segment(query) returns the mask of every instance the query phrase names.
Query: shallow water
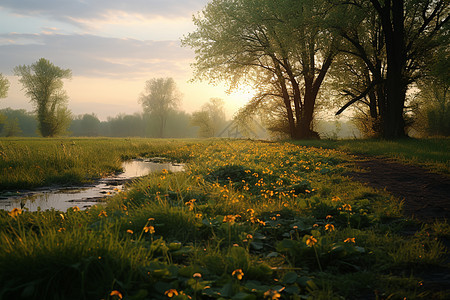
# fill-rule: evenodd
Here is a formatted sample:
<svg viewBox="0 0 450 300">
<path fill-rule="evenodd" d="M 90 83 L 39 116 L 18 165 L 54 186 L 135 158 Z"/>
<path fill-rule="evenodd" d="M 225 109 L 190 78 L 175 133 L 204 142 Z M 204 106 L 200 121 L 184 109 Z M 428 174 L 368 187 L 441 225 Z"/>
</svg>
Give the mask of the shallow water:
<svg viewBox="0 0 450 300">
<path fill-rule="evenodd" d="M 102 179 L 95 184 L 90 186 L 49 189 L 43 189 L 7 197 L 0 198 L 0 209 L 10 210 L 16 208 L 28 209 L 30 211 L 45 210 L 53 208 L 57 210 L 64 211 L 71 207 L 77 206 L 81 209 L 85 209 L 89 207 L 105 200 L 105 198 L 113 195 L 124 189 L 125 182 L 131 179 L 147 175 L 152 172 L 160 172 L 164 169 L 173 172 L 179 172 L 185 170 L 183 165 L 165 162 L 161 162 L 161 159 L 154 159 L 150 160 L 136 160 L 128 161 L 123 164 L 123 172 L 115 176 Z"/>
</svg>

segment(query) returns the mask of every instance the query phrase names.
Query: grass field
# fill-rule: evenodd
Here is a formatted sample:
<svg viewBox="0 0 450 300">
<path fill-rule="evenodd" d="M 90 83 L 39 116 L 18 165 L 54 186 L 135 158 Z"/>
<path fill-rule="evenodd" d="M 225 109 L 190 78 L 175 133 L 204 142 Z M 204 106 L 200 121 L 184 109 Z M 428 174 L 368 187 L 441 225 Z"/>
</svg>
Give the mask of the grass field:
<svg viewBox="0 0 450 300">
<path fill-rule="evenodd" d="M 450 173 L 450 138 L 444 138 L 415 139 L 412 138 L 394 141 L 388 141 L 364 139 L 342 140 L 318 140 L 298 141 L 292 142 L 296 144 L 306 146 L 321 147 L 329 149 L 335 149 L 347 152 L 386 157 L 390 158 L 394 158 L 406 163 L 417 164 L 425 166 L 425 167 L 438 172 L 448 174 Z"/>
<path fill-rule="evenodd" d="M 9 168 L 25 173 L 37 165 L 43 169 L 42 177 L 80 166 L 77 175 L 68 177 L 91 179 L 117 169 L 121 160 L 138 156 L 160 156 L 187 163 L 187 171 L 179 173 L 160 172 L 134 181 L 128 189 L 115 196 L 104 205 L 81 211 L 76 207 L 65 211 L 0 211 L 0 299 L 300 299 L 449 299 L 450 291 L 444 287 L 431 289 L 421 273 L 443 265 L 447 252 L 440 239 L 450 237 L 450 228 L 446 222 L 422 225 L 401 215 L 401 202 L 380 191 L 375 191 L 342 175 L 351 167 L 351 157 L 341 151 L 302 146 L 290 143 L 271 143 L 235 140 L 174 141 L 130 139 L 24 140 L 1 140 L 2 164 L 2 186 L 13 186 L 21 180 L 3 179 Z M 61 169 L 45 162 L 52 159 L 56 166 L 67 164 Z M 31 176 L 33 184 L 42 184 Z M 49 177 L 44 183 L 50 183 L 55 177 Z"/>
<path fill-rule="evenodd" d="M 111 174 L 120 171 L 123 160 L 141 156 L 158 156 L 160 152 L 175 146 L 171 140 L 128 139 L 110 138 L 86 139 L 82 138 L 48 139 L 5 138 L 0 140 L 0 190 L 15 189 L 26 189 L 57 184 L 64 185 L 88 183 L 94 180 Z"/>
</svg>

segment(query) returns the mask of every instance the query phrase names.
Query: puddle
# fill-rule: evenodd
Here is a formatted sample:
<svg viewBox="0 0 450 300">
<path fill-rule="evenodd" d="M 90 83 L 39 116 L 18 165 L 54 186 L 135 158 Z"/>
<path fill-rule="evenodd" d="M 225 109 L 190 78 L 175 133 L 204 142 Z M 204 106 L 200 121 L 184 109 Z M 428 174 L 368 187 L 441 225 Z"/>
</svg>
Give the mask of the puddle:
<svg viewBox="0 0 450 300">
<path fill-rule="evenodd" d="M 126 181 L 147 175 L 152 172 L 159 172 L 165 169 L 172 172 L 179 172 L 184 170 L 184 166 L 180 164 L 168 163 L 162 158 L 154 158 L 146 160 L 141 159 L 124 162 L 123 167 L 123 172 L 115 176 L 102 179 L 95 184 L 89 186 L 52 189 L 43 189 L 16 196 L 0 197 L 0 209 L 9 210 L 16 208 L 28 209 L 30 211 L 45 210 L 54 208 L 55 210 L 66 211 L 69 207 L 77 206 L 81 209 L 85 209 L 100 202 L 104 201 L 106 197 L 114 195 L 123 189 Z"/>
</svg>

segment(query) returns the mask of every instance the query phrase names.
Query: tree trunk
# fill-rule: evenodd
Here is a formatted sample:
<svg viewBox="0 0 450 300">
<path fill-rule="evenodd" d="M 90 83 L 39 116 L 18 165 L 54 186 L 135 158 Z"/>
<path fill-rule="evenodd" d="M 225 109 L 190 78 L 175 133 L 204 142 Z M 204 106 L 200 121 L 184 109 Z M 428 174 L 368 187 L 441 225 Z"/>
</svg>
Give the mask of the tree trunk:
<svg viewBox="0 0 450 300">
<path fill-rule="evenodd" d="M 386 105 L 381 112 L 382 128 L 383 129 L 382 136 L 386 139 L 394 139 L 406 137 L 405 130 L 405 124 L 403 116 L 404 105 L 406 97 L 407 82 L 404 77 L 405 77 L 406 60 L 405 43 L 404 14 L 404 0 L 391 0 L 385 1 L 383 8 L 377 0 L 371 0 L 378 12 L 381 18 L 386 48 L 387 66 L 386 87 Z"/>
</svg>

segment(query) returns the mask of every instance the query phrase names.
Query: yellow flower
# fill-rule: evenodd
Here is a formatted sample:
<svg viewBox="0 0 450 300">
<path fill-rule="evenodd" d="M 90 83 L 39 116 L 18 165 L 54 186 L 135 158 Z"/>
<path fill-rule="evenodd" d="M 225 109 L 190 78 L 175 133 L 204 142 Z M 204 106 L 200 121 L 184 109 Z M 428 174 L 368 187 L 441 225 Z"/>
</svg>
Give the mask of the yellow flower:
<svg viewBox="0 0 450 300">
<path fill-rule="evenodd" d="M 189 210 L 192 211 L 194 208 L 194 203 L 196 200 L 197 199 L 192 199 L 184 204 L 187 206 L 189 206 Z"/>
<path fill-rule="evenodd" d="M 281 295 L 278 291 L 270 289 L 264 293 L 264 298 L 267 299 L 272 299 L 270 300 L 278 299 L 282 296 Z"/>
<path fill-rule="evenodd" d="M 100 217 L 105 216 L 103 217 L 107 217 L 107 213 L 103 210 L 101 210 L 98 216 Z"/>
<path fill-rule="evenodd" d="M 337 202 L 341 200 L 338 196 L 334 196 L 333 198 L 332 196 L 332 201 L 335 202 Z"/>
<path fill-rule="evenodd" d="M 118 291 L 117 290 L 113 290 L 110 294 L 110 296 L 118 296 L 119 299 L 122 299 L 123 298 L 122 294 Z"/>
<path fill-rule="evenodd" d="M 200 278 L 203 276 L 199 273 L 194 273 L 193 276 L 193 278 Z"/>
<path fill-rule="evenodd" d="M 223 221 L 225 223 L 231 223 L 235 221 L 236 217 L 237 216 L 231 215 L 226 215 L 228 216 L 224 216 Z"/>
<path fill-rule="evenodd" d="M 81 209 L 77 206 L 72 207 L 72 210 L 75 212 L 79 212 L 80 210 Z"/>
<path fill-rule="evenodd" d="M 145 231 L 143 232 L 149 232 L 150 234 L 154 234 L 155 232 L 155 230 L 153 226 L 145 226 L 143 230 Z"/>
<path fill-rule="evenodd" d="M 310 236 L 306 241 L 307 246 L 310 247 L 314 246 L 317 242 L 317 239 L 312 236 Z"/>
<path fill-rule="evenodd" d="M 178 296 L 179 294 L 177 290 L 175 289 L 170 289 L 166 291 L 165 294 L 167 296 L 170 298 L 175 297 L 173 296 Z"/>
<path fill-rule="evenodd" d="M 351 205 L 348 204 L 344 204 L 342 208 L 346 211 L 352 211 Z"/>
<path fill-rule="evenodd" d="M 243 273 L 242 269 L 237 269 L 232 272 L 232 276 L 235 276 L 238 280 L 242 280 L 242 279 L 244 275 L 244 273 Z"/>
<path fill-rule="evenodd" d="M 349 243 L 350 242 L 355 243 L 355 238 L 348 238 L 344 240 L 344 242 Z"/>
<path fill-rule="evenodd" d="M 126 231 L 126 232 L 130 234 L 133 234 L 133 230 L 129 229 Z"/>
<path fill-rule="evenodd" d="M 21 214 L 22 212 L 23 211 L 19 208 L 13 208 L 11 211 L 10 213 L 9 211 L 9 215 L 14 218 L 15 217 Z"/>
<path fill-rule="evenodd" d="M 335 228 L 333 224 L 326 224 L 325 226 L 325 230 L 330 231 L 334 231 L 335 229 Z"/>
</svg>

